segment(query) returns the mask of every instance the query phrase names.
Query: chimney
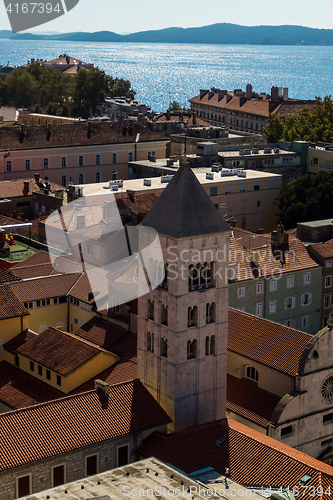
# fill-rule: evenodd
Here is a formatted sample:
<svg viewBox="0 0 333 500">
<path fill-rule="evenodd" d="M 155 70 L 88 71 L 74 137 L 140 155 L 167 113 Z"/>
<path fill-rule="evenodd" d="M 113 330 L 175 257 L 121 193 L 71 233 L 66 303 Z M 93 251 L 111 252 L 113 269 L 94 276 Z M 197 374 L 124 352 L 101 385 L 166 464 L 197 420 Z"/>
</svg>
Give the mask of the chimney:
<svg viewBox="0 0 333 500">
<path fill-rule="evenodd" d="M 29 181 L 24 181 L 24 190 L 28 192 L 29 192 Z"/>
<path fill-rule="evenodd" d="M 197 123 L 197 119 L 196 121 L 197 116 L 195 111 L 193 111 L 193 125 L 196 125 Z"/>
<path fill-rule="evenodd" d="M 252 86 L 251 84 L 247 84 L 246 89 L 246 99 L 252 99 Z"/>
<path fill-rule="evenodd" d="M 85 227 L 85 215 L 77 215 L 77 225 L 78 229 L 80 227 Z"/>
<path fill-rule="evenodd" d="M 210 91 L 208 90 L 204 90 L 200 89 L 200 100 Z"/>
<path fill-rule="evenodd" d="M 226 94 L 226 103 L 228 103 L 232 98 L 233 97 L 229 94 Z"/>
<path fill-rule="evenodd" d="M 166 113 L 166 120 L 169 121 L 170 121 L 170 117 L 171 113 L 169 108 Z"/>
<path fill-rule="evenodd" d="M 271 89 L 271 101 L 278 101 L 279 99 L 279 90 L 278 88 L 273 86 Z"/>
<path fill-rule="evenodd" d="M 50 183 L 46 182 L 45 187 L 49 192 L 51 190 L 51 186 Z"/>
<path fill-rule="evenodd" d="M 97 389 L 99 393 L 105 397 L 109 397 L 110 385 L 106 382 L 103 381 L 99 379 L 96 379 L 95 382 L 95 389 Z"/>
<path fill-rule="evenodd" d="M 288 88 L 283 88 L 283 101 L 288 101 Z"/>
<path fill-rule="evenodd" d="M 34 176 L 35 182 L 38 183 L 39 181 L 39 173 L 35 173 Z"/>
</svg>

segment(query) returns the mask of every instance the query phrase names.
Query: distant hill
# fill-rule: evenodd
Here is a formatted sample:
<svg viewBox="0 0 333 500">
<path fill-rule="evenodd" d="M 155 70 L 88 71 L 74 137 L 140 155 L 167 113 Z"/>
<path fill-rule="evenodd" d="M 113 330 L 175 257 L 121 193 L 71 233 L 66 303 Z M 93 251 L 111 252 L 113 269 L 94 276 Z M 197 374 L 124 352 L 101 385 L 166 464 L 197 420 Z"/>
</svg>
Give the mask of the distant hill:
<svg viewBox="0 0 333 500">
<path fill-rule="evenodd" d="M 160 30 L 153 30 L 121 35 L 107 31 L 103 31 L 91 33 L 85 32 L 79 32 L 49 35 L 39 35 L 26 33 L 16 34 L 6 30 L 0 31 L 0 37 L 15 39 L 46 40 L 81 41 L 102 42 L 128 42 L 151 43 L 182 43 L 215 44 L 243 44 L 266 45 L 311 45 L 328 46 L 333 45 L 333 29 L 319 29 L 288 25 L 280 26 L 257 26 L 249 27 L 226 23 L 219 23 L 212 25 L 194 28 L 168 28 Z"/>
</svg>

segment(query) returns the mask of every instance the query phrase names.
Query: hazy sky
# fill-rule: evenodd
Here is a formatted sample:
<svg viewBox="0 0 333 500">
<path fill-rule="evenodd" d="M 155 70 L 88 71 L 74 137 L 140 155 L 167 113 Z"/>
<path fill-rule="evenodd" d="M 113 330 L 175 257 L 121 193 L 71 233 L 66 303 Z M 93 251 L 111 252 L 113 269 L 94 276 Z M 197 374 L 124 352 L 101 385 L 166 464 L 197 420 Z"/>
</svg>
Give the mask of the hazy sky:
<svg viewBox="0 0 333 500">
<path fill-rule="evenodd" d="M 329 0 L 259 0 L 237 0 L 233 1 L 215 0 L 128 0 L 124 1 L 102 0 L 80 0 L 77 6 L 68 13 L 58 19 L 29 31 L 56 31 L 60 32 L 81 31 L 99 31 L 106 30 L 120 33 L 162 28 L 174 26 L 185 27 L 200 26 L 223 22 L 252 26 L 261 24 L 270 25 L 292 24 L 320 28 L 333 28 L 333 2 Z M 11 29 L 3 2 L 0 0 L 0 29 Z"/>
</svg>

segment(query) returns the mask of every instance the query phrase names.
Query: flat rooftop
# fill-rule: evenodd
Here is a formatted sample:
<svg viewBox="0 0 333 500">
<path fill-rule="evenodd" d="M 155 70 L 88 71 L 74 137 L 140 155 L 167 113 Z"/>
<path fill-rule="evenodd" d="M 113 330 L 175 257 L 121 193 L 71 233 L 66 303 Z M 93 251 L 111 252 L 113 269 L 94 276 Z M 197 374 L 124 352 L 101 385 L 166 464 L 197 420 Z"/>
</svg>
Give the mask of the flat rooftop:
<svg viewBox="0 0 333 500">
<path fill-rule="evenodd" d="M 304 226 L 313 227 L 313 228 L 331 225 L 333 225 L 333 218 L 329 218 L 331 219 L 327 219 L 321 220 L 311 221 L 299 223 L 296 225 L 300 226 Z"/>
<path fill-rule="evenodd" d="M 211 167 L 207 168 L 201 167 L 200 169 L 196 168 L 192 169 L 202 186 L 205 187 L 219 183 L 228 183 L 233 182 L 245 183 L 249 181 L 259 181 L 278 180 L 283 179 L 281 175 L 277 174 L 246 169 L 246 177 L 238 176 L 231 173 L 231 169 L 224 169 L 222 170 L 230 172 L 230 175 L 221 176 L 221 172 L 211 172 Z M 148 192 L 158 192 L 164 189 L 169 184 L 165 180 L 163 183 L 163 177 L 154 177 L 150 178 L 146 178 L 122 180 L 123 186 L 113 193 L 126 193 L 128 189 L 137 192 L 143 191 Z M 109 187 L 109 182 L 102 183 L 82 184 L 76 186 L 76 188 L 83 189 L 83 196 L 101 195 L 106 194 L 110 188 Z M 207 173 L 211 174 L 211 178 L 207 180 L 206 175 Z"/>
<path fill-rule="evenodd" d="M 155 458 L 151 458 L 140 461 L 125 466 L 46 490 L 21 498 L 28 500 L 45 500 L 45 498 L 52 500 L 91 500 L 95 499 L 102 500 L 120 499 L 125 497 L 143 497 L 152 499 L 156 497 L 162 500 L 168 500 L 172 498 L 201 500 L 205 498 L 226 498 L 225 490 L 232 488 L 232 500 L 242 500 L 246 497 L 256 500 L 263 500 L 263 496 L 236 483 L 219 475 L 218 482 L 214 482 L 210 485 L 190 477 L 176 469 Z"/>
</svg>

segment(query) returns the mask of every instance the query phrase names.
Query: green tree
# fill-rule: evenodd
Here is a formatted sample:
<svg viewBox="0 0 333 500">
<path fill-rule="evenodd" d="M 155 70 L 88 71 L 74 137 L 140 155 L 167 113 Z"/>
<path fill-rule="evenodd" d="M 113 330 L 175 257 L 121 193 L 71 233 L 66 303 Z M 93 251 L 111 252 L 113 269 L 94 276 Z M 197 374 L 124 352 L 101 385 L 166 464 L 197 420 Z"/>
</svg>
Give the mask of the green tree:
<svg viewBox="0 0 333 500">
<path fill-rule="evenodd" d="M 36 97 L 36 93 L 37 87 L 36 80 L 32 74 L 26 71 L 25 68 L 15 68 L 7 77 L 8 98 L 8 102 L 18 108 L 23 106 L 28 107 L 32 105 L 35 101 Z"/>
<path fill-rule="evenodd" d="M 282 118 L 280 116 L 271 114 L 269 118 L 269 124 L 264 128 L 264 132 L 266 139 L 268 143 L 275 143 L 282 138 L 284 129 L 284 126 Z"/>
<path fill-rule="evenodd" d="M 329 171 L 322 171 L 315 175 L 307 174 L 289 183 L 281 189 L 276 202 L 278 208 L 276 213 L 278 222 L 282 222 L 287 229 L 295 227 L 300 222 L 310 221 L 320 219 L 325 219 L 333 217 L 333 209 L 331 201 L 331 195 L 333 188 L 333 172 Z"/>
<path fill-rule="evenodd" d="M 172 103 L 171 101 L 169 107 L 170 111 L 171 111 L 178 112 L 176 111 L 181 111 L 184 109 L 181 106 L 178 102 L 174 100 Z"/>
</svg>

